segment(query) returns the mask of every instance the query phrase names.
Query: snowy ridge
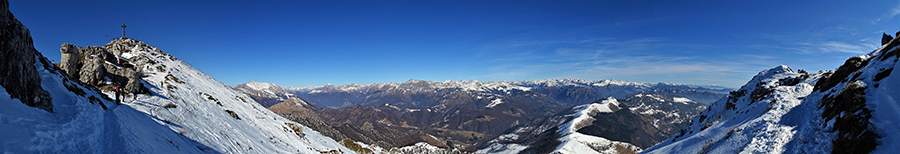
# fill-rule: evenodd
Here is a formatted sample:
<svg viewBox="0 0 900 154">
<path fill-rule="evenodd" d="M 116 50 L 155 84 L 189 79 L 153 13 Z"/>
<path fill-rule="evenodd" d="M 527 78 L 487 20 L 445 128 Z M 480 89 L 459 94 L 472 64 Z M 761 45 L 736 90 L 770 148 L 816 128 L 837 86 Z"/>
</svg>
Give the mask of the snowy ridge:
<svg viewBox="0 0 900 154">
<path fill-rule="evenodd" d="M 584 126 L 588 125 L 596 119 L 592 117 L 598 113 L 609 113 L 613 112 L 618 109 L 619 102 L 613 97 L 610 97 L 600 102 L 602 103 L 595 103 L 580 105 L 573 108 L 578 112 L 566 115 L 574 118 L 569 122 L 560 127 L 559 133 L 565 135 L 575 133 L 579 129 L 583 128 Z"/>
<path fill-rule="evenodd" d="M 639 95 L 635 95 L 635 97 L 648 97 L 656 100 L 661 102 L 665 102 L 665 100 L 661 98 L 654 95 L 649 95 L 641 94 L 637 94 Z"/>
<path fill-rule="evenodd" d="M 697 103 L 689 99 L 681 97 L 676 97 L 672 99 L 674 99 L 674 102 L 677 102 L 685 104 L 692 103 Z"/>
<path fill-rule="evenodd" d="M 212 78 L 156 48 L 131 39 L 122 39 L 111 42 L 133 46 L 130 50 L 132 54 L 126 54 L 126 58 L 132 59 L 143 71 L 145 83 L 152 90 L 152 95 L 140 95 L 135 99 L 125 99 L 124 103 L 138 111 L 152 117 L 157 123 L 183 135 L 215 151 L 233 153 L 314 153 L 332 151 L 353 152 L 331 139 L 301 125 L 279 116 L 259 105 L 247 96 Z M 167 104 L 174 104 L 174 108 L 162 108 Z"/>
<path fill-rule="evenodd" d="M 557 140 L 562 142 L 552 153 L 556 152 L 561 153 L 621 153 L 620 149 L 614 148 L 614 146 L 631 147 L 626 149 L 629 151 L 640 151 L 641 149 L 628 143 L 613 141 L 600 137 L 580 133 L 576 131 L 588 125 L 596 119 L 592 118 L 598 113 L 611 113 L 618 109 L 619 102 L 614 98 L 610 97 L 598 103 L 587 104 L 574 107 L 578 112 L 568 115 L 574 117 L 571 121 L 561 126 L 558 133 L 564 135 Z M 627 146 L 620 145 L 622 144 Z"/>
<path fill-rule="evenodd" d="M 613 141 L 600 137 L 582 134 L 577 132 L 575 133 L 569 134 L 559 139 L 562 143 L 551 153 L 572 154 L 584 154 L 588 153 L 595 154 L 611 154 L 626 153 L 638 151 L 641 151 L 641 149 L 628 143 Z"/>
<path fill-rule="evenodd" d="M 693 119 L 690 125 L 678 134 L 665 141 L 647 149 L 644 153 L 735 153 L 739 152 L 758 153 L 869 153 L 896 153 L 900 148 L 900 122 L 900 96 L 897 92 L 900 88 L 900 77 L 896 77 L 898 72 L 895 68 L 899 66 L 898 60 L 900 40 L 896 38 L 868 54 L 849 58 L 842 66 L 832 71 L 814 73 L 796 72 L 784 65 L 762 71 L 740 89 L 714 103 L 709 109 Z"/>
<path fill-rule="evenodd" d="M 268 83 L 252 81 L 247 83 L 241 84 L 234 87 L 235 90 L 242 92 L 248 95 L 261 104 L 267 107 L 285 101 L 289 99 L 295 99 L 301 102 L 305 103 L 305 101 L 299 98 L 295 95 L 287 92 L 281 87 L 271 83 Z"/>
<path fill-rule="evenodd" d="M 786 113 L 800 104 L 801 99 L 810 93 L 815 80 L 807 80 L 792 86 L 778 86 L 780 79 L 799 78 L 802 74 L 794 72 L 784 65 L 761 72 L 739 91 L 748 93 L 754 91 L 758 93 L 757 98 L 750 98 L 750 94 L 740 97 L 727 97 L 721 99 L 699 116 L 693 119 L 690 126 L 674 137 L 644 151 L 654 153 L 706 152 L 721 153 L 728 153 L 740 151 L 757 152 L 782 152 L 787 149 L 780 148 L 793 136 L 792 127 L 778 123 Z M 761 98 L 760 94 L 771 89 L 773 94 L 765 98 Z M 664 146 L 669 144 L 678 145 L 688 144 L 690 147 Z M 727 102 L 737 98 L 739 102 Z M 678 137 L 687 134 L 692 134 L 683 138 Z M 764 132 L 756 134 L 752 132 Z M 742 145 L 747 142 L 747 146 Z"/>
<path fill-rule="evenodd" d="M 503 103 L 502 99 L 498 98 L 497 98 L 493 100 L 492 100 L 490 104 L 484 107 L 488 108 L 492 108 L 495 107 L 495 106 Z"/>
<path fill-rule="evenodd" d="M 520 153 L 527 149 L 532 148 L 527 145 L 524 145 L 514 142 L 518 140 L 542 140 L 541 142 L 548 142 L 543 140 L 554 140 L 559 141 L 558 146 L 552 148 L 551 153 L 600 153 L 604 154 L 611 153 L 622 153 L 640 151 L 640 148 L 629 143 L 613 141 L 600 137 L 580 133 L 576 131 L 590 124 L 595 120 L 594 117 L 597 113 L 610 113 L 615 112 L 618 108 L 619 102 L 614 98 L 610 97 L 597 103 L 580 105 L 572 108 L 570 113 L 555 117 L 551 117 L 548 125 L 533 125 L 524 127 L 520 127 L 511 133 L 501 135 L 496 139 L 489 141 L 486 147 L 477 151 L 477 153 L 508 154 L 506 153 Z M 521 138 L 527 135 L 542 134 L 551 133 L 556 134 L 551 136 L 561 136 L 558 138 Z M 545 132 L 548 130 L 557 130 L 552 132 Z"/>
<path fill-rule="evenodd" d="M 252 81 L 245 84 L 244 84 L 252 90 L 261 91 L 266 93 L 267 95 L 275 97 L 280 94 L 283 95 L 293 95 L 288 93 L 287 93 L 280 87 L 276 85 L 269 83 L 267 83 Z"/>
<path fill-rule="evenodd" d="M 1 133 L 0 151 L 7 153 L 307 153 L 332 152 L 354 153 L 333 140 L 294 122 L 285 119 L 260 106 L 247 96 L 234 90 L 158 49 L 132 39 L 118 39 L 109 43 L 133 47 L 123 56 L 132 60 L 144 74 L 143 83 L 151 92 L 121 99 L 123 105 L 117 105 L 111 98 L 115 99 L 115 93 L 110 91 L 99 91 L 69 79 L 55 70 L 47 70 L 47 59 L 36 55 L 37 61 L 34 65 L 40 75 L 42 88 L 48 91 L 53 99 L 54 112 L 50 113 L 36 108 L 29 107 L 10 97 L 5 88 L 0 87 L 0 123 L 0 130 L 17 133 Z"/>
<path fill-rule="evenodd" d="M 275 85 L 270 83 L 266 83 L 260 82 L 252 81 L 245 84 L 247 85 L 247 86 L 255 90 L 266 90 L 270 88 L 275 87 Z M 272 93 L 274 92 L 268 91 L 266 91 Z"/>
</svg>

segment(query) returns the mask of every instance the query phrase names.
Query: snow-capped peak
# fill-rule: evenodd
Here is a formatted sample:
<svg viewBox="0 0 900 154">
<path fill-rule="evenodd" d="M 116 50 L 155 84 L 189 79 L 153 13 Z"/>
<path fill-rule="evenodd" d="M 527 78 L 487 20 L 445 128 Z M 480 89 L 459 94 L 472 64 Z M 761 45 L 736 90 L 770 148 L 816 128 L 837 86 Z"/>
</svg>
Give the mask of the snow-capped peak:
<svg viewBox="0 0 900 154">
<path fill-rule="evenodd" d="M 603 100 L 593 103 L 576 106 L 572 108 L 563 114 L 532 122 L 508 134 L 501 135 L 496 139 L 489 141 L 487 147 L 477 151 L 477 153 L 533 153 L 535 149 L 544 149 L 551 148 L 554 150 L 548 153 L 594 153 L 598 154 L 603 153 L 633 153 L 642 149 L 632 144 L 624 142 L 610 140 L 602 137 L 584 134 L 576 131 L 587 126 L 593 125 L 594 118 L 599 113 L 612 113 L 618 110 L 620 103 L 614 97 L 610 97 Z M 556 135 L 545 135 L 548 133 L 553 133 Z M 556 140 L 558 144 L 552 143 Z"/>
<path fill-rule="evenodd" d="M 689 126 L 676 135 L 644 151 L 648 153 L 870 153 L 896 153 L 900 148 L 900 134 L 900 110 L 898 90 L 900 78 L 896 77 L 899 57 L 900 39 L 895 38 L 877 49 L 867 54 L 849 58 L 841 66 L 834 70 L 815 73 L 795 72 L 783 65 L 761 71 L 740 89 L 719 100 L 698 116 L 694 118 Z"/>
<path fill-rule="evenodd" d="M 272 87 L 273 87 L 277 86 L 271 83 L 267 83 L 254 81 L 252 81 L 244 84 L 247 86 L 255 90 L 264 90 L 268 89 Z"/>
<path fill-rule="evenodd" d="M 673 100 L 674 102 L 685 103 L 683 104 L 693 103 L 697 103 L 687 98 L 679 97 L 674 97 Z"/>
<path fill-rule="evenodd" d="M 608 97 L 607 99 L 603 100 L 599 103 L 595 103 L 580 105 L 573 108 L 576 112 L 567 115 L 573 117 L 573 120 L 572 120 L 560 128 L 565 128 L 559 130 L 561 134 L 570 134 L 575 132 L 583 127 L 591 124 L 595 119 L 592 117 L 598 113 L 610 113 L 615 112 L 618 108 L 619 103 L 616 99 L 612 97 Z"/>
<path fill-rule="evenodd" d="M 665 102 L 665 100 L 655 95 L 649 94 L 636 94 L 638 95 L 634 95 L 634 97 L 646 97 L 654 99 L 660 102 Z"/>
<path fill-rule="evenodd" d="M 502 99 L 501 98 L 497 98 L 493 100 L 492 100 L 490 104 L 484 107 L 488 108 L 492 108 L 495 107 L 495 106 L 503 103 Z"/>
</svg>

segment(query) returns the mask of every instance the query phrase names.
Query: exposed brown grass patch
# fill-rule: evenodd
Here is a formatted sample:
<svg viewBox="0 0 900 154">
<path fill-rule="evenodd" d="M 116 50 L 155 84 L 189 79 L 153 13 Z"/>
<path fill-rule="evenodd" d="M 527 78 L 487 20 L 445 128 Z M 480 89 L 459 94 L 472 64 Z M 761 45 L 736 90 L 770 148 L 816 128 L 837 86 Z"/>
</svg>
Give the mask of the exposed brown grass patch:
<svg viewBox="0 0 900 154">
<path fill-rule="evenodd" d="M 162 108 L 176 108 L 177 106 L 176 105 L 172 103 L 168 103 L 168 104 L 163 105 Z"/>
<path fill-rule="evenodd" d="M 241 120 L 239 116 L 234 112 L 230 110 L 223 110 L 226 112 L 232 117 L 237 120 Z"/>
</svg>

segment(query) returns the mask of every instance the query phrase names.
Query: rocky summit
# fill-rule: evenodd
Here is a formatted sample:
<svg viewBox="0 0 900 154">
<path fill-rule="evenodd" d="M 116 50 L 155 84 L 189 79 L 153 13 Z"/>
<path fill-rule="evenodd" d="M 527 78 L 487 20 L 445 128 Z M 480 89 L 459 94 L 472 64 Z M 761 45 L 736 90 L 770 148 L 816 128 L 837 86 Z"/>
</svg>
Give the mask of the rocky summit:
<svg viewBox="0 0 900 154">
<path fill-rule="evenodd" d="M 128 59 L 123 57 L 123 54 L 130 54 L 131 50 L 124 47 L 124 46 L 136 44 L 135 40 L 129 39 L 117 39 L 104 46 L 97 46 L 77 48 L 75 45 L 67 43 L 62 44 L 60 48 L 61 56 L 61 62 L 59 65 L 60 69 L 67 74 L 69 78 L 76 79 L 91 86 L 100 87 L 121 87 L 123 91 L 128 92 L 142 93 L 147 91 L 141 82 L 141 71 Z"/>
</svg>

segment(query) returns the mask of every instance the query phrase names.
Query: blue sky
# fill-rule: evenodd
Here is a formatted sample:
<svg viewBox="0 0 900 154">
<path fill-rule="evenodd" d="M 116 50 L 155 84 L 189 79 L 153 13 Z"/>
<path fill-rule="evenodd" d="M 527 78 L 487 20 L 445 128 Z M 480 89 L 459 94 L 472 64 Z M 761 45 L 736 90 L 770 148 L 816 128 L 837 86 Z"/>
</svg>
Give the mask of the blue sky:
<svg viewBox="0 0 900 154">
<path fill-rule="evenodd" d="M 232 86 L 251 81 L 269 82 L 288 87 L 320 86 L 330 84 L 403 82 L 412 79 L 437 81 L 452 80 L 477 80 L 482 81 L 550 79 L 555 78 L 610 79 L 644 82 L 668 82 L 721 85 L 739 87 L 761 70 L 781 65 L 812 71 L 835 69 L 849 57 L 867 53 L 880 46 L 881 32 L 892 34 L 900 30 L 900 1 L 681 1 L 677 0 L 657 1 L 395 1 L 164 1 L 157 0 L 136 1 L 31 1 L 11 0 L 10 11 L 31 30 L 35 48 L 51 59 L 58 62 L 60 44 L 67 42 L 82 46 L 102 45 L 121 35 L 120 23 L 129 25 L 125 35 L 145 42 L 179 58 L 220 81 Z"/>
</svg>

